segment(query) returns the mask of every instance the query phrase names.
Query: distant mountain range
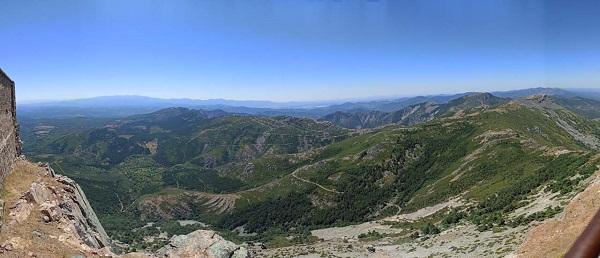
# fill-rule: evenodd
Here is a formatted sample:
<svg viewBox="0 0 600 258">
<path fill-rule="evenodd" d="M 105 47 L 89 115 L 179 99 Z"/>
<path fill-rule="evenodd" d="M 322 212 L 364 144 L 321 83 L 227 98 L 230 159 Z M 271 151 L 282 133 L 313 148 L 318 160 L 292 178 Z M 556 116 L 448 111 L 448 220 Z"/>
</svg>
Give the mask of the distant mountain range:
<svg viewBox="0 0 600 258">
<path fill-rule="evenodd" d="M 506 103 L 511 99 L 497 97 L 489 93 L 471 93 L 452 100 L 446 103 L 440 104 L 432 102 L 425 102 L 404 107 L 399 110 L 391 112 L 374 111 L 360 112 L 343 112 L 339 111 L 322 117 L 319 121 L 328 121 L 340 126 L 353 129 L 370 128 L 391 124 L 412 125 L 432 120 L 438 117 L 448 116 L 467 109 L 476 107 L 497 105 Z"/>
<path fill-rule="evenodd" d="M 240 240 L 263 241 L 270 247 L 283 240 L 272 236 L 280 233 L 299 239 L 308 237 L 313 229 L 367 222 L 411 212 L 458 199 L 466 201 L 459 207 L 440 212 L 420 222 L 402 221 L 392 225 L 407 227 L 395 239 L 417 233 L 424 238 L 435 237 L 440 232 L 467 225 L 474 231 L 497 231 L 503 228 L 524 226 L 555 216 L 561 208 L 537 210 L 526 205 L 537 202 L 541 191 L 547 196 L 573 196 L 584 182 L 597 171 L 600 139 L 598 123 L 589 118 L 600 118 L 600 101 L 567 95 L 553 88 L 520 93 L 552 93 L 556 95 L 537 94 L 522 98 L 500 97 L 498 93 L 467 93 L 455 98 L 444 96 L 436 104 L 427 97 L 392 112 L 366 109 L 374 106 L 358 105 L 351 112 L 337 111 L 318 120 L 285 116 L 260 116 L 232 113 L 221 110 L 198 110 L 179 107 L 166 108 L 155 112 L 120 118 L 104 118 L 36 119 L 23 117 L 20 123 L 25 155 L 32 160 L 47 162 L 56 170 L 79 182 L 111 237 L 128 244 L 142 244 L 143 234 L 155 234 L 139 230 L 137 241 L 128 225 L 144 225 L 150 221 L 197 220 L 225 233 L 240 227 L 255 236 L 235 236 Z M 428 222 L 439 228 L 435 234 L 424 227 Z M 519 214 L 525 207 L 532 213 Z M 369 130 L 349 130 L 358 126 Z"/>
<path fill-rule="evenodd" d="M 371 114 L 377 116 L 378 112 L 396 112 L 410 106 L 428 102 L 438 104 L 444 104 L 472 93 L 462 93 L 452 95 L 439 95 L 408 97 L 404 98 L 351 102 L 330 101 L 294 102 L 281 103 L 268 101 L 255 101 L 251 100 L 245 101 L 218 99 L 201 100 L 191 99 L 165 99 L 137 96 L 108 96 L 84 99 L 30 103 L 18 103 L 19 114 L 21 117 L 40 118 L 98 117 L 113 118 L 124 117 L 139 114 L 145 114 L 169 107 L 182 107 L 194 109 L 213 110 L 221 110 L 231 113 L 240 113 L 263 116 L 273 116 L 284 115 L 298 117 L 320 118 L 327 115 L 338 112 L 355 113 L 366 113 L 377 111 Z M 600 91 L 593 89 L 575 89 L 571 91 L 557 88 L 531 88 L 519 90 L 490 92 L 494 96 L 504 98 L 520 98 L 538 94 L 543 94 L 563 98 L 582 97 L 600 100 Z"/>
</svg>

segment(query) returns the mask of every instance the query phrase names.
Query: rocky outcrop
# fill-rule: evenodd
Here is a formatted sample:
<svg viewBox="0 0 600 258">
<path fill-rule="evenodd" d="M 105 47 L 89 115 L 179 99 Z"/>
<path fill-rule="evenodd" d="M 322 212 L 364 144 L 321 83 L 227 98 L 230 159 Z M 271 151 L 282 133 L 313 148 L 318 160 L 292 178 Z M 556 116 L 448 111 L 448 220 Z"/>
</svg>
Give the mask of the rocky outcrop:
<svg viewBox="0 0 600 258">
<path fill-rule="evenodd" d="M 87 245 L 94 248 L 110 247 L 111 243 L 110 239 L 106 233 L 80 186 L 69 178 L 61 175 L 55 175 L 56 180 L 64 184 L 66 191 L 73 191 L 74 197 L 66 200 L 58 206 L 66 213 L 68 218 L 76 218 L 71 220 L 79 235 L 86 244 Z M 48 170 L 52 172 L 51 168 L 47 167 Z M 49 212 L 43 212 L 47 214 Z"/>
<path fill-rule="evenodd" d="M 80 187 L 73 180 L 61 175 L 55 175 L 51 168 L 46 164 L 40 164 L 36 166 L 22 159 L 17 165 L 19 170 L 15 170 L 15 177 L 19 176 L 25 180 L 32 175 L 20 175 L 20 173 L 33 173 L 38 177 L 32 182 L 19 182 L 29 184 L 27 191 L 22 193 L 14 204 L 9 203 L 8 223 L 2 229 L 3 233 L 17 232 L 21 226 L 37 224 L 58 228 L 60 233 L 54 237 L 59 241 L 84 250 L 93 250 L 107 247 L 110 249 L 111 243 L 108 237 Z M 41 226 L 35 226 L 36 232 L 40 232 Z M 14 190 L 14 186 L 6 186 Z M 20 194 L 13 191 L 13 195 Z M 6 182 L 11 184 L 14 182 Z"/>
<path fill-rule="evenodd" d="M 15 84 L 0 68 L 0 191 L 2 188 L 2 183 L 10 170 L 15 158 L 19 156 L 21 151 L 21 144 L 19 138 L 19 132 L 16 117 Z"/>
<path fill-rule="evenodd" d="M 240 247 L 233 243 L 224 239 L 212 231 L 202 230 L 198 230 L 187 235 L 172 236 L 169 244 L 157 251 L 156 256 L 159 257 L 196 257 L 219 258 L 244 258 L 251 257 L 250 253 L 245 247 Z"/>
<path fill-rule="evenodd" d="M 231 242 L 224 239 L 213 231 L 203 230 L 198 230 L 186 235 L 175 235 L 170 239 L 170 243 L 160 249 L 155 253 L 145 253 L 135 252 L 122 255 L 121 258 L 187 258 L 191 257 L 198 258 L 248 258 L 252 257 L 251 252 L 244 247 L 241 247 Z"/>
<path fill-rule="evenodd" d="M 6 214 L 5 224 L 0 224 L 0 257 L 22 257 L 27 256 L 31 253 L 36 254 L 40 257 L 76 257 L 80 255 L 86 257 L 96 257 L 100 256 L 115 257 L 148 257 L 152 258 L 161 257 L 205 257 L 210 258 L 251 257 L 250 252 L 244 248 L 224 239 L 213 231 L 199 230 L 186 235 L 173 236 L 169 244 L 161 249 L 156 253 L 143 253 L 115 254 L 111 249 L 111 241 L 105 232 L 81 188 L 72 180 L 68 177 L 56 174 L 48 165 L 43 163 L 33 164 L 21 158 L 16 163 L 6 180 L 5 194 L 0 202 L 6 204 L 7 210 L 0 213 Z"/>
</svg>

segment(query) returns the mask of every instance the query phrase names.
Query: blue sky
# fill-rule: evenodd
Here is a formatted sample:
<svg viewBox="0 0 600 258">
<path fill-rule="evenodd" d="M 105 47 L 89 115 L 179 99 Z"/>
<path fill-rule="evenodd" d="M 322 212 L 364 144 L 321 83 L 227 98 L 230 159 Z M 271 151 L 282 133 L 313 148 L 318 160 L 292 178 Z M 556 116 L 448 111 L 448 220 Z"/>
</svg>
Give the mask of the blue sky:
<svg viewBox="0 0 600 258">
<path fill-rule="evenodd" d="M 133 1 L 0 1 L 0 67 L 16 82 L 18 100 L 68 99 L 112 95 L 139 95 L 167 98 L 181 98 L 291 101 L 318 100 L 519 89 L 531 87 L 556 87 L 599 88 L 600 81 L 600 1 L 471 0 L 433 1 L 398 0 L 386 1 L 161 1 L 155 0 Z"/>
</svg>

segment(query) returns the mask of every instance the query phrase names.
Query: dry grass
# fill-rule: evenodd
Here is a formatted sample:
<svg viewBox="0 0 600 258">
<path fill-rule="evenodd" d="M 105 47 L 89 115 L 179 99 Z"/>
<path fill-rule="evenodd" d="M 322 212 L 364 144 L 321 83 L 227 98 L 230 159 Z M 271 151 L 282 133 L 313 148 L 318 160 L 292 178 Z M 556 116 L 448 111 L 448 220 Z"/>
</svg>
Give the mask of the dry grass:
<svg viewBox="0 0 600 258">
<path fill-rule="evenodd" d="M 5 186 L 2 193 L 2 198 L 5 202 L 5 207 L 3 219 L 4 226 L 1 228 L 0 237 L 0 243 L 14 242 L 13 250 L 0 253 L 0 258 L 7 257 L 71 257 L 74 255 L 85 255 L 85 257 L 92 257 L 95 255 L 86 254 L 74 247 L 66 243 L 59 240 L 60 235 L 65 233 L 56 222 L 46 223 L 42 220 L 43 215 L 36 205 L 26 220 L 21 223 L 8 224 L 10 219 L 10 207 L 16 204 L 19 199 L 30 189 L 32 183 L 38 181 L 42 181 L 49 185 L 60 186 L 58 182 L 49 176 L 45 176 L 45 168 L 36 165 L 23 160 L 21 160 L 15 163 L 11 172 L 4 182 Z M 40 232 L 42 237 L 35 235 L 34 231 Z"/>
<path fill-rule="evenodd" d="M 15 163 L 11 172 L 7 177 L 4 184 L 5 186 L 2 193 L 2 198 L 8 203 L 15 203 L 19 199 L 21 194 L 29 190 L 31 183 L 36 181 L 39 178 L 44 175 L 45 171 L 44 168 L 39 167 L 26 161 L 20 160 Z"/>
</svg>

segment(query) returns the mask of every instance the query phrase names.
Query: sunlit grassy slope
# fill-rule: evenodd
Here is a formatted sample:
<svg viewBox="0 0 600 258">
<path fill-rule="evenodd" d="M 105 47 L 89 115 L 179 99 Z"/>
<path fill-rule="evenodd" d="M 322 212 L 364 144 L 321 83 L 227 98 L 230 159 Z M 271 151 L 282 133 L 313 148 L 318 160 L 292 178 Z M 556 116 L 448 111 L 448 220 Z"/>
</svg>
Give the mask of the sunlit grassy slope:
<svg viewBox="0 0 600 258">
<path fill-rule="evenodd" d="M 598 145 L 598 124 L 576 114 L 553 102 L 548 104 L 538 98 L 491 105 L 466 105 L 440 118 L 410 127 L 391 125 L 370 130 L 351 131 L 323 122 L 300 118 L 239 116 L 178 109 L 167 109 L 153 114 L 111 121 L 99 128 L 52 132 L 43 137 L 30 136 L 37 148 L 28 150 L 39 159 L 50 161 L 58 172 L 69 175 L 81 184 L 101 218 L 114 222 L 107 229 L 118 236 L 121 217 L 136 220 L 192 219 L 208 222 L 219 228 L 230 229 L 240 226 L 251 232 L 288 231 L 359 222 L 396 214 L 399 206 L 405 213 L 458 197 L 470 205 L 469 218 L 483 230 L 500 224 L 525 223 L 506 216 L 509 212 L 523 205 L 523 198 L 545 184 L 553 191 L 567 193 L 576 189 L 578 182 L 595 171 L 596 160 L 591 157 Z"/>
</svg>

